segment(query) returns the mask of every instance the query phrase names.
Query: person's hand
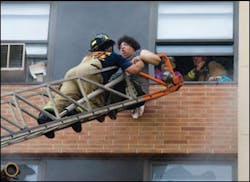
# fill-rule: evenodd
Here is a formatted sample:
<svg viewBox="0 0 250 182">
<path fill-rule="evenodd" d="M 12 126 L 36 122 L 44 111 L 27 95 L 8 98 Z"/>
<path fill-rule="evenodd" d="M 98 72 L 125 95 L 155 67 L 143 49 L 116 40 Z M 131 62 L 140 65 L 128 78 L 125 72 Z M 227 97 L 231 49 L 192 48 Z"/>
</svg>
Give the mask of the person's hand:
<svg viewBox="0 0 250 182">
<path fill-rule="evenodd" d="M 143 60 L 138 56 L 134 57 L 131 61 L 134 65 L 135 64 L 140 61 L 143 62 Z"/>
<path fill-rule="evenodd" d="M 217 77 L 213 76 L 210 76 L 208 79 L 208 81 L 217 81 Z"/>
<path fill-rule="evenodd" d="M 131 74 L 136 74 L 140 72 L 143 68 L 144 66 L 144 62 L 140 59 L 137 57 L 133 58 L 131 61 L 133 64 L 129 67 L 126 69 L 127 72 Z"/>
<path fill-rule="evenodd" d="M 203 66 L 205 63 L 205 61 L 199 61 L 198 63 L 197 61 L 196 67 L 196 71 L 200 71 Z"/>
<path fill-rule="evenodd" d="M 138 60 L 137 60 L 135 64 L 139 66 L 141 70 L 145 65 L 144 62 L 140 59 Z"/>
</svg>

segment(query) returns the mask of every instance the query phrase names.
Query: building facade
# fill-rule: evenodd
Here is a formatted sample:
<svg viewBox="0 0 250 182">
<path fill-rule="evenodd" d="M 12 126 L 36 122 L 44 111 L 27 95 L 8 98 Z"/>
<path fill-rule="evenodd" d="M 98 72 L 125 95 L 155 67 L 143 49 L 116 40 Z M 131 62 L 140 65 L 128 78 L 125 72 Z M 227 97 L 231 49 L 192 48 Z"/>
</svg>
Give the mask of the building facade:
<svg viewBox="0 0 250 182">
<path fill-rule="evenodd" d="M 176 69 L 184 75 L 192 68 L 192 56 L 207 56 L 220 62 L 227 70 L 231 80 L 225 83 L 202 81 L 185 81 L 184 86 L 177 92 L 146 103 L 145 115 L 137 120 L 133 120 L 127 110 L 118 114 L 118 119 L 114 121 L 107 118 L 103 123 L 93 121 L 82 125 L 84 130 L 79 134 L 69 128 L 56 132 L 56 137 L 50 140 L 43 136 L 10 146 L 1 149 L 2 160 L 1 165 L 10 160 L 20 164 L 20 169 L 24 171 L 20 179 L 33 181 L 104 180 L 200 180 L 212 181 L 219 180 L 225 181 L 249 179 L 249 160 L 244 160 L 248 157 L 249 135 L 249 101 L 249 63 L 249 2 L 231 2 L 227 1 L 219 2 L 204 2 L 194 1 L 186 2 L 162 1 L 158 2 L 116 1 L 101 2 L 97 1 L 75 2 L 68 1 L 56 2 L 2 2 L 1 3 L 1 94 L 50 81 L 61 79 L 68 69 L 78 64 L 88 52 L 90 40 L 98 33 L 107 33 L 115 40 L 124 35 L 129 35 L 136 38 L 143 48 L 159 53 L 164 53 L 175 58 Z M 152 83 L 150 87 L 151 93 L 160 87 Z M 149 66 L 149 74 L 154 75 L 155 67 Z M 40 67 L 34 71 L 33 66 Z"/>
</svg>

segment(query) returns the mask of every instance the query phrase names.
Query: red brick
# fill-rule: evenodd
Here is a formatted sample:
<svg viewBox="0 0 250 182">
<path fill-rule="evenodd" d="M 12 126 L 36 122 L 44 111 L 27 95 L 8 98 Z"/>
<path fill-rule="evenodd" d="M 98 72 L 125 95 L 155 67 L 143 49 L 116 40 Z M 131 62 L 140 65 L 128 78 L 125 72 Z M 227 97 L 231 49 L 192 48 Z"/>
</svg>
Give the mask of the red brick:
<svg viewBox="0 0 250 182">
<path fill-rule="evenodd" d="M 145 114 L 139 120 L 132 120 L 129 110 L 118 113 L 118 119 L 114 121 L 107 118 L 104 123 L 100 123 L 95 120 L 87 123 L 82 124 L 84 130 L 80 133 L 76 133 L 70 128 L 61 131 L 57 131 L 54 139 L 48 139 L 44 136 L 38 137 L 31 140 L 0 149 L 2 153 L 37 153 L 35 154 L 49 153 L 53 154 L 60 153 L 79 153 L 88 154 L 95 153 L 99 154 L 110 153 L 114 154 L 125 153 L 148 153 L 157 154 L 180 153 L 237 153 L 237 85 L 225 85 L 184 85 L 179 91 L 148 102 L 146 104 Z M 26 85 L 3 85 L 1 88 L 1 93 L 7 93 L 25 87 L 29 87 Z M 1 110 L 1 114 L 11 116 L 10 112 L 5 105 Z M 43 104 L 39 98 L 35 97 L 31 101 L 42 107 Z M 150 92 L 156 91 L 165 88 L 161 86 L 151 86 Z M 25 115 L 29 125 L 36 125 L 35 121 L 30 119 Z M 38 111 L 30 109 L 37 115 Z M 22 103 L 26 109 L 30 107 Z"/>
</svg>

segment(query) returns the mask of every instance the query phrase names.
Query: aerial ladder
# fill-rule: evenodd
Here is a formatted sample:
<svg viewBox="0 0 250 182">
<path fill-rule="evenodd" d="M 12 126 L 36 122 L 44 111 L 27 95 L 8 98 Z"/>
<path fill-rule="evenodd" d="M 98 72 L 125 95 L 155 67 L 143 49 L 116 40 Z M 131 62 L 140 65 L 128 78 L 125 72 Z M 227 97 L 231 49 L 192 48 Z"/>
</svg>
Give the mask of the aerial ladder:
<svg viewBox="0 0 250 182">
<path fill-rule="evenodd" d="M 158 54 L 169 69 L 169 75 L 166 81 L 157 79 L 145 73 L 140 72 L 139 75 L 156 83 L 163 86 L 160 90 L 153 93 L 147 94 L 140 96 L 136 96 L 134 90 L 135 90 L 128 77 L 128 74 L 124 72 L 122 75 L 115 79 L 104 85 L 88 79 L 85 75 L 78 77 L 73 77 L 69 79 L 64 79 L 46 83 L 22 89 L 1 95 L 1 148 L 37 137 L 38 137 L 52 130 L 57 131 L 69 127 L 73 124 L 80 121 L 82 123 L 88 122 L 96 119 L 101 116 L 106 115 L 114 110 L 119 111 L 125 110 L 127 108 L 132 105 L 158 98 L 176 91 L 183 85 L 183 79 L 182 75 L 176 75 L 166 54 L 160 53 L 162 54 Z M 96 109 L 92 109 L 88 103 L 90 99 L 95 97 L 100 94 L 104 94 L 104 92 L 107 92 L 118 95 L 124 98 L 124 100 L 116 103 L 105 105 Z M 72 79 L 76 80 L 80 89 L 82 96 L 81 100 L 75 100 L 63 94 L 60 90 L 60 85 L 64 82 Z M 55 108 L 55 116 L 43 110 L 43 106 L 49 101 L 55 104 L 54 97 L 57 94 L 68 100 L 71 104 L 60 113 Z M 80 83 L 82 80 L 91 83 L 99 88 L 87 95 L 84 91 Z M 127 85 L 126 94 L 113 89 L 112 87 L 123 80 L 126 80 Z M 42 112 L 53 120 L 50 122 L 39 125 L 37 122 L 39 112 Z M 65 116 L 68 111 L 71 111 L 77 107 L 79 107 L 87 111 L 70 116 Z M 95 74 L 114 69 L 117 67 L 109 67 L 90 73 Z"/>
</svg>

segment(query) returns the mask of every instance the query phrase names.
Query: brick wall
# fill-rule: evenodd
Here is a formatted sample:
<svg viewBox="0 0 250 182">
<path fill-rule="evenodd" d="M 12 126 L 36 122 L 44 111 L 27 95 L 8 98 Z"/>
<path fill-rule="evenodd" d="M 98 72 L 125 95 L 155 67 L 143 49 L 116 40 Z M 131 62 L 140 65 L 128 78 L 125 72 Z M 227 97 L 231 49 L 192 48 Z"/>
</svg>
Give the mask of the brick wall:
<svg viewBox="0 0 250 182">
<path fill-rule="evenodd" d="M 53 139 L 48 139 L 44 136 L 42 136 L 20 143 L 5 147 L 0 151 L 4 154 L 84 154 L 174 154 L 237 154 L 237 85 L 230 85 L 185 85 L 177 92 L 147 102 L 144 116 L 137 120 L 132 120 L 128 111 L 123 111 L 118 114 L 118 119 L 114 121 L 107 118 L 104 123 L 93 121 L 83 124 L 83 130 L 80 134 L 75 132 L 70 128 L 55 132 L 57 136 Z M 6 92 L 16 90 L 23 87 L 22 85 L 1 85 L 1 94 Z M 159 90 L 159 86 L 151 86 L 151 92 Z"/>
</svg>

